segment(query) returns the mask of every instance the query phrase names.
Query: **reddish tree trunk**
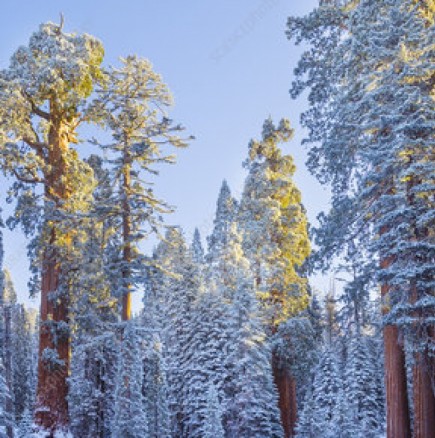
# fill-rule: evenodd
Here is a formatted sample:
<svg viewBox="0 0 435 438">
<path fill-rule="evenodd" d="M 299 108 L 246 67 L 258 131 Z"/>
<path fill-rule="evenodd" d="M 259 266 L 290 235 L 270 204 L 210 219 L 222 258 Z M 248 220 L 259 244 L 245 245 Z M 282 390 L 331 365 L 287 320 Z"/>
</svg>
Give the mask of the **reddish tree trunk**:
<svg viewBox="0 0 435 438">
<path fill-rule="evenodd" d="M 41 282 L 40 335 L 38 365 L 38 381 L 36 399 L 35 420 L 38 425 L 53 434 L 56 430 L 66 429 L 68 424 L 68 405 L 67 401 L 68 389 L 67 379 L 69 374 L 70 361 L 69 312 L 68 294 L 64 291 L 54 299 L 52 294 L 56 293 L 60 284 L 61 260 L 56 244 L 58 229 L 56 223 L 46 218 L 45 229 L 49 237 L 49 242 L 43 256 Z M 61 117 L 56 117 L 57 112 L 54 104 L 51 104 L 51 125 L 49 133 L 48 171 L 45 177 L 45 200 L 54 203 L 59 209 L 63 209 L 63 202 L 69 198 L 71 194 L 68 178 L 69 165 L 68 160 L 68 125 L 64 124 Z M 44 359 L 44 353 L 46 349 L 52 350 L 57 356 L 58 363 L 54 364 Z"/>
<path fill-rule="evenodd" d="M 427 343 L 433 339 L 433 329 L 426 330 L 422 322 L 425 316 L 423 309 L 418 309 L 413 313 L 416 320 L 413 328 L 418 343 L 422 343 L 425 347 L 421 352 L 420 345 L 417 345 L 418 350 L 414 355 L 413 376 L 414 425 L 414 438 L 435 438 L 435 372 L 433 360 L 429 355 Z M 407 186 L 407 199 L 410 206 L 415 207 L 417 201 L 412 187 L 422 182 L 413 175 L 409 180 Z M 419 228 L 417 224 L 417 218 L 414 216 L 411 224 L 413 232 L 412 241 L 417 241 L 428 236 L 428 230 Z M 421 296 L 418 289 L 416 280 L 411 281 L 411 300 L 412 304 L 416 303 Z M 416 252 L 413 256 L 414 263 L 427 262 L 423 255 Z M 413 160 L 411 156 L 409 165 L 412 165 Z M 430 281 L 430 278 L 425 279 Z"/>
<path fill-rule="evenodd" d="M 413 369 L 413 390 L 414 412 L 414 438 L 435 438 L 435 403 L 434 386 L 435 372 L 433 360 L 429 355 L 427 345 L 424 349 L 415 353 Z M 416 319 L 414 330 L 417 336 L 417 342 L 425 343 L 429 341 L 433 338 L 433 330 L 430 330 L 428 334 L 421 325 L 423 316 L 421 310 L 417 310 L 414 315 Z M 412 304 L 418 300 L 418 294 L 417 287 L 413 284 L 412 297 Z"/>
<path fill-rule="evenodd" d="M 398 327 L 391 325 L 386 325 L 383 331 L 384 337 L 385 375 L 386 405 L 387 421 L 387 438 L 411 438 L 409 407 L 407 395 L 407 381 L 405 361 L 405 356 L 402 343 L 399 340 L 399 331 Z M 386 314 L 389 310 L 389 293 L 390 289 L 389 285 L 385 284 L 381 286 L 381 292 L 384 302 L 383 313 Z M 385 270 L 391 263 L 392 259 L 386 258 L 381 261 L 381 268 Z"/>
<path fill-rule="evenodd" d="M 414 438 L 435 438 L 435 400 L 433 383 L 434 373 L 433 364 L 428 359 L 426 354 L 418 354 L 416 358 L 416 362 L 413 368 L 413 382 L 414 404 Z"/>
<path fill-rule="evenodd" d="M 296 384 L 295 380 L 291 375 L 289 371 L 279 366 L 278 358 L 274 357 L 272 359 L 274 380 L 278 390 L 279 400 L 279 407 L 281 416 L 281 420 L 284 431 L 284 437 L 287 438 L 295 436 L 294 435 L 297 418 Z"/>
<path fill-rule="evenodd" d="M 55 343 L 50 328 L 50 321 L 68 323 L 68 306 L 66 297 L 62 297 L 58 300 L 50 300 L 50 293 L 55 292 L 59 284 L 59 267 L 53 257 L 46 255 L 45 264 L 42 275 L 41 300 L 40 318 L 41 320 L 39 350 L 37 395 L 35 415 L 35 420 L 38 425 L 51 432 L 65 428 L 68 423 L 68 406 L 67 401 L 68 387 L 67 380 L 70 362 L 70 355 L 69 336 L 58 336 Z M 43 359 L 43 353 L 45 349 L 51 349 L 56 352 L 59 360 L 63 361 L 63 365 L 51 366 Z"/>
<path fill-rule="evenodd" d="M 396 326 L 389 325 L 384 328 L 385 371 L 385 376 L 387 419 L 387 438 L 411 438 L 408 400 L 407 397 L 407 384 L 404 352 L 402 346 L 399 342 L 399 332 Z"/>
</svg>

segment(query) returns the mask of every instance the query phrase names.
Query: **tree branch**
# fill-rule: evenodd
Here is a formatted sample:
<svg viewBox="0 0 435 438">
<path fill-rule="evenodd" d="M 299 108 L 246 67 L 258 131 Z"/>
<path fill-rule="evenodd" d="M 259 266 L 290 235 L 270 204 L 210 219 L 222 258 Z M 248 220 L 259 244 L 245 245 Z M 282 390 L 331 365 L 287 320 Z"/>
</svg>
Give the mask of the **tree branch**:
<svg viewBox="0 0 435 438">
<path fill-rule="evenodd" d="M 30 140 L 28 137 L 24 137 L 23 140 L 26 143 L 31 147 L 34 149 L 38 150 L 37 151 L 42 153 L 45 147 L 46 148 L 48 146 L 46 143 L 37 141 Z"/>
<path fill-rule="evenodd" d="M 47 112 L 41 109 L 35 104 L 30 96 L 26 91 L 22 90 L 22 92 L 23 96 L 27 99 L 31 106 L 32 112 L 36 115 L 48 121 L 50 121 L 51 117 L 50 113 Z"/>
<path fill-rule="evenodd" d="M 12 169 L 12 171 L 15 177 L 21 182 L 32 184 L 43 183 L 43 180 L 40 178 L 30 178 L 20 175 L 16 169 Z"/>
</svg>

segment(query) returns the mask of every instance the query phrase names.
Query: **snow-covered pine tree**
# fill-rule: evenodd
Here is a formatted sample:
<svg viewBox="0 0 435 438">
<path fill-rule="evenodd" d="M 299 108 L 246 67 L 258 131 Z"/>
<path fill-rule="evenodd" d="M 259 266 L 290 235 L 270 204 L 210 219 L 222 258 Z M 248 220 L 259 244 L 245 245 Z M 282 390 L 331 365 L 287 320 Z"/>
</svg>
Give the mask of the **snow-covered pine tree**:
<svg viewBox="0 0 435 438">
<path fill-rule="evenodd" d="M 232 197 L 230 189 L 226 180 L 223 180 L 218 197 L 215 216 L 213 222 L 213 229 L 211 234 L 207 237 L 208 249 L 206 259 L 210 269 L 212 272 L 221 253 L 225 248 L 228 241 L 229 230 L 233 221 L 236 219 L 237 209 L 237 201 Z"/>
<path fill-rule="evenodd" d="M 295 429 L 295 438 L 317 438 L 314 433 L 315 421 L 315 409 L 314 400 L 312 392 L 312 383 L 311 381 L 305 393 L 303 408 L 300 410 L 299 415 Z"/>
<path fill-rule="evenodd" d="M 255 290 L 254 281 L 249 262 L 244 255 L 242 247 L 242 236 L 239 232 L 236 223 L 232 223 L 228 231 L 227 242 L 220 257 L 224 262 L 226 278 L 218 284 L 221 297 L 230 297 L 227 333 L 227 346 L 225 350 L 225 374 L 224 423 L 226 431 L 226 436 L 233 438 L 241 436 L 260 437 L 264 436 L 273 437 L 282 437 L 283 433 L 278 406 L 278 393 L 274 383 L 271 362 L 271 349 L 263 325 Z M 222 267 L 222 262 L 217 264 Z"/>
<path fill-rule="evenodd" d="M 153 263 L 155 267 L 148 276 L 148 281 L 152 282 L 155 297 L 160 302 L 162 331 L 161 337 L 163 345 L 163 356 L 166 364 L 168 389 L 168 404 L 170 420 L 171 435 L 179 437 L 187 436 L 186 407 L 187 379 L 185 375 L 191 365 L 191 341 L 194 331 L 192 327 L 193 316 L 195 311 L 195 302 L 199 294 L 203 292 L 200 270 L 192 258 L 192 253 L 187 246 L 181 231 L 174 227 L 169 227 L 164 238 L 159 244 L 154 252 Z"/>
<path fill-rule="evenodd" d="M 112 182 L 116 189 L 106 206 L 110 215 L 119 217 L 119 233 L 122 237 L 120 251 L 122 255 L 118 265 L 113 267 L 122 281 L 119 296 L 122 301 L 122 320 L 131 319 L 131 293 L 143 277 L 144 258 L 139 254 L 138 243 L 152 233 L 157 232 L 162 223 L 162 214 L 172 210 L 165 202 L 157 198 L 150 183 L 146 183 L 145 179 L 158 173 L 155 168 L 158 163 L 173 163 L 175 159 L 173 155 L 166 155 L 163 151 L 162 145 L 171 145 L 177 147 L 186 147 L 187 143 L 178 134 L 183 128 L 168 118 L 165 109 L 172 104 L 171 94 L 159 75 L 154 72 L 150 61 L 133 56 L 129 56 L 121 60 L 123 64 L 120 69 L 112 68 L 108 70 L 106 83 L 98 90 L 98 96 L 93 105 L 91 111 L 98 119 L 102 118 L 111 131 L 113 143 L 101 147 L 106 151 Z"/>
<path fill-rule="evenodd" d="M 20 424 L 24 420 L 26 415 L 28 420 L 29 413 L 31 413 L 35 402 L 34 398 L 35 390 L 32 386 L 35 382 L 33 349 L 34 347 L 32 330 L 30 325 L 29 316 L 25 308 L 22 304 L 17 304 L 15 307 L 11 341 L 13 353 L 12 360 L 12 369 L 13 395 L 15 419 L 16 424 Z"/>
<path fill-rule="evenodd" d="M 379 363 L 377 356 L 374 355 L 375 351 L 370 344 L 373 341 L 364 335 L 355 335 L 351 339 L 346 363 L 344 369 L 344 389 L 347 401 L 347 416 L 352 429 L 347 431 L 349 435 L 360 438 L 367 437 L 371 437 L 376 438 L 384 432 L 384 405 L 379 397 Z"/>
<path fill-rule="evenodd" d="M 219 291 L 211 287 L 204 292 L 196 300 L 190 328 L 189 341 L 185 347 L 186 363 L 184 376 L 185 382 L 185 396 L 187 437 L 200 438 L 207 420 L 205 416 L 208 404 L 208 388 L 211 383 L 220 403 L 224 399 L 224 382 L 228 376 L 225 367 L 225 358 L 227 353 L 228 333 L 228 307 Z"/>
<path fill-rule="evenodd" d="M 202 265 L 205 261 L 205 254 L 201 239 L 201 236 L 199 231 L 198 228 L 195 228 L 192 242 L 191 246 L 191 250 L 193 259 L 193 261 L 199 265 Z"/>
<path fill-rule="evenodd" d="M 225 433 L 222 424 L 222 410 L 220 402 L 216 391 L 214 388 L 213 384 L 210 384 L 207 393 L 207 403 L 201 415 L 204 419 L 204 422 L 200 430 L 200 434 L 201 438 L 225 438 Z"/>
<path fill-rule="evenodd" d="M 295 72 L 297 77 L 292 92 L 296 98 L 306 87 L 310 89 L 310 108 L 303 116 L 303 123 L 310 130 L 307 142 L 311 144 L 309 166 L 321 181 L 330 183 L 333 190 L 332 211 L 321 218 L 320 243 L 326 260 L 346 247 L 352 241 L 360 254 L 369 253 L 366 277 L 381 282 L 385 311 L 388 315 L 384 332 L 385 339 L 388 436 L 411 437 L 402 338 L 397 326 L 407 326 L 416 336 L 414 398 L 417 436 L 430 436 L 429 425 L 435 422 L 435 398 L 428 380 L 431 370 L 429 354 L 433 341 L 429 327 L 434 306 L 433 291 L 433 244 L 429 231 L 434 209 L 432 192 L 434 171 L 433 148 L 434 135 L 433 74 L 434 3 L 409 0 L 366 1 L 356 2 L 325 2 L 307 17 L 289 19 L 289 33 L 297 42 L 308 41 L 311 47 L 303 56 Z"/>
<path fill-rule="evenodd" d="M 73 344 L 73 355 L 71 365 L 71 375 L 69 379 L 70 390 L 68 398 L 71 418 L 71 432 L 78 436 L 106 437 L 110 436 L 115 406 L 115 385 L 117 378 L 116 370 L 119 347 L 119 340 L 110 326 L 106 333 L 88 334 L 75 340 Z"/>
<path fill-rule="evenodd" d="M 8 315 L 10 315 L 10 304 L 7 296 L 5 272 L 3 269 L 4 254 L 3 239 L 3 234 L 0 228 L 0 431 L 7 437 L 13 437 L 13 430 L 14 420 L 12 398 L 11 393 L 12 387 L 11 374 L 11 369 L 7 370 L 4 365 L 5 361 L 11 366 L 11 353 L 10 337 L 11 321 Z M 0 227 L 4 226 L 0 216 Z"/>
<path fill-rule="evenodd" d="M 0 356 L 0 436 L 9 437 L 13 437 L 12 431 L 13 429 L 10 421 L 11 417 L 8 411 L 8 401 L 10 397 L 9 389 L 5 377 L 5 371 L 2 358 Z"/>
<path fill-rule="evenodd" d="M 144 331 L 145 331 L 146 345 L 144 355 L 144 374 L 142 390 L 146 407 L 145 408 L 148 420 L 149 434 L 149 438 L 171 438 L 170 427 L 170 417 L 168 405 L 168 391 L 165 360 L 162 354 L 162 344 L 157 333 L 149 330 L 149 327 L 145 326 Z M 148 314 L 149 309 L 145 310 Z"/>
<path fill-rule="evenodd" d="M 277 128 L 270 118 L 264 122 L 261 141 L 251 141 L 249 145 L 249 157 L 244 164 L 248 171 L 239 210 L 238 219 L 243 231 L 243 249 L 251 265 L 264 316 L 270 333 L 275 332 L 279 324 L 308 307 L 307 281 L 300 270 L 310 251 L 307 222 L 304 208 L 301 202 L 301 194 L 292 180 L 295 170 L 292 156 L 283 154 L 279 147 L 280 143 L 289 141 L 293 134 L 288 120 L 282 120 Z M 273 358 L 274 373 L 280 396 L 280 408 L 286 437 L 292 436 L 296 417 L 296 397 L 294 380 L 289 371 L 276 366 L 279 362 L 278 358 Z"/>
<path fill-rule="evenodd" d="M 8 388 L 8 396 L 6 400 L 6 412 L 8 421 L 7 432 L 9 437 L 13 437 L 13 429 L 15 422 L 15 414 L 14 391 L 15 387 L 14 380 L 14 350 L 13 339 L 14 323 L 17 315 L 17 296 L 9 271 L 3 270 L 3 290 L 1 291 L 2 297 L 2 306 L 0 309 L 3 315 L 3 353 L 2 357 L 5 376 L 5 381 Z"/>
<path fill-rule="evenodd" d="M 70 251 L 68 261 L 71 268 L 69 278 L 70 286 L 74 293 L 70 299 L 70 324 L 73 328 L 71 373 L 69 379 L 69 393 L 68 398 L 72 431 L 76 434 L 81 433 L 101 438 L 108 435 L 113 417 L 116 368 L 118 345 L 116 330 L 117 314 L 117 301 L 113 294 L 115 289 L 110 271 L 111 258 L 108 254 L 111 240 L 114 234 L 112 226 L 114 219 L 108 215 L 104 208 L 106 201 L 112 192 L 107 172 L 102 166 L 102 159 L 92 154 L 86 161 L 93 170 L 97 185 L 93 193 L 93 200 L 88 213 L 72 220 L 81 231 L 80 237 L 74 240 L 74 252 Z"/>
<path fill-rule="evenodd" d="M 167 374 L 167 368 L 164 355 L 164 346 L 162 340 L 162 329 L 164 317 L 162 310 L 162 297 L 157 293 L 162 292 L 160 281 L 162 277 L 162 273 L 156 265 L 156 260 L 149 260 L 147 269 L 148 273 L 145 283 L 145 291 L 143 300 L 144 308 L 141 319 L 141 328 L 140 332 L 144 345 L 143 373 L 144 373 L 142 392 L 144 397 L 148 419 L 149 431 L 150 438 L 171 438 L 171 422 L 168 399 L 169 392 Z"/>
<path fill-rule="evenodd" d="M 114 415 L 111 427 L 111 436 L 114 438 L 149 438 L 148 417 L 145 411 L 145 403 L 142 391 L 143 381 L 143 357 L 141 349 L 140 341 L 134 319 L 126 322 L 122 334 L 122 338 L 118 355 L 115 398 L 114 401 Z"/>
<path fill-rule="evenodd" d="M 313 429 L 314 436 L 320 436 L 326 438 L 333 438 L 337 437 L 341 425 L 337 423 L 336 410 L 338 406 L 340 391 L 342 383 L 336 356 L 332 349 L 328 347 L 322 353 L 314 374 L 313 389 L 314 411 L 315 409 Z"/>
</svg>

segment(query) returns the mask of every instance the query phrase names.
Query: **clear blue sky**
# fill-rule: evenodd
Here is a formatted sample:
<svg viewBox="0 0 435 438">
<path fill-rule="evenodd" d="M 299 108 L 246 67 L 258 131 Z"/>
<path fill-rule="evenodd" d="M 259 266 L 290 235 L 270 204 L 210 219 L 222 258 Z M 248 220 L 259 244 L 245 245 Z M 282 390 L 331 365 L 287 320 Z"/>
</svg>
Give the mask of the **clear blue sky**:
<svg viewBox="0 0 435 438">
<path fill-rule="evenodd" d="M 169 223 L 181 224 L 189 239 L 196 225 L 204 236 L 209 232 L 215 208 L 216 199 L 222 179 L 227 179 L 235 196 L 240 194 L 245 173 L 241 165 L 247 153 L 247 145 L 250 138 L 259 136 L 263 120 L 270 115 L 276 120 L 282 117 L 288 117 L 296 129 L 295 139 L 284 150 L 293 155 L 298 168 L 295 180 L 301 190 L 310 221 L 314 220 L 319 211 L 327 206 L 328 192 L 318 184 L 305 168 L 305 153 L 300 145 L 303 133 L 299 125 L 299 116 L 305 105 L 304 100 L 292 101 L 288 92 L 292 79 L 292 71 L 302 50 L 286 40 L 284 32 L 287 16 L 307 14 L 318 2 L 314 0 L 184 0 L 130 0 L 126 1 L 106 0 L 27 0 L 3 0 L 1 4 L 0 25 L 0 68 L 7 67 L 12 53 L 19 45 L 26 44 L 31 33 L 44 21 L 59 21 L 60 11 L 65 15 L 65 31 L 87 32 L 101 39 L 106 50 L 105 64 L 117 64 L 119 56 L 134 54 L 150 59 L 174 94 L 175 104 L 172 117 L 186 126 L 188 131 L 197 138 L 189 148 L 178 153 L 178 163 L 163 170 L 157 182 L 156 192 L 177 208 L 177 212 L 167 218 Z M 27 258 L 24 238 L 18 233 L 6 232 L 6 267 L 10 269 L 21 300 L 27 301 Z M 318 288 L 325 289 L 321 279 L 317 277 L 312 280 Z M 1 179 L 1 195 L 3 200 L 7 184 Z"/>
</svg>

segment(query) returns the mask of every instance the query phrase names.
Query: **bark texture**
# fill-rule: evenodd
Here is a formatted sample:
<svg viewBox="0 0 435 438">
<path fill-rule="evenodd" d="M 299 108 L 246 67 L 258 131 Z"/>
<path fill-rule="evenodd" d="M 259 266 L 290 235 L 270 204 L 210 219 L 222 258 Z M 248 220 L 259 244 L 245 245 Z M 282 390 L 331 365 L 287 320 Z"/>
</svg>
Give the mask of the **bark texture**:
<svg viewBox="0 0 435 438">
<path fill-rule="evenodd" d="M 296 383 L 294 378 L 291 375 L 289 371 L 284 368 L 279 366 L 278 358 L 273 356 L 273 372 L 275 384 L 277 386 L 279 398 L 279 407 L 281 416 L 281 420 L 284 431 L 284 437 L 289 438 L 294 436 L 297 417 Z"/>
<path fill-rule="evenodd" d="M 418 354 L 416 358 L 416 362 L 413 368 L 413 382 L 414 404 L 414 438 L 435 438 L 435 400 L 433 383 L 435 375 L 432 361 L 428 360 L 426 354 Z"/>
<path fill-rule="evenodd" d="M 49 218 L 45 218 L 45 231 L 49 239 L 49 243 L 44 252 L 42 263 L 41 289 L 40 326 L 40 335 L 38 365 L 38 380 L 36 400 L 35 420 L 38 425 L 52 434 L 57 430 L 65 429 L 68 424 L 68 385 L 67 380 L 69 373 L 70 363 L 69 307 L 67 290 L 63 290 L 60 294 L 59 288 L 61 281 L 61 258 L 57 247 L 58 231 L 58 224 Z M 49 166 L 45 178 L 45 201 L 61 209 L 72 193 L 68 183 L 68 127 L 61 119 L 56 117 L 56 109 L 52 108 L 50 121 L 51 125 L 48 138 L 48 151 L 47 158 Z M 56 363 L 46 360 L 46 353 L 51 350 L 56 356 Z"/>
<path fill-rule="evenodd" d="M 409 411 L 407 392 L 407 384 L 405 364 L 405 356 L 402 346 L 399 342 L 399 332 L 396 326 L 389 325 L 384 328 L 385 371 L 386 406 L 387 414 L 387 438 L 411 438 Z"/>
</svg>

